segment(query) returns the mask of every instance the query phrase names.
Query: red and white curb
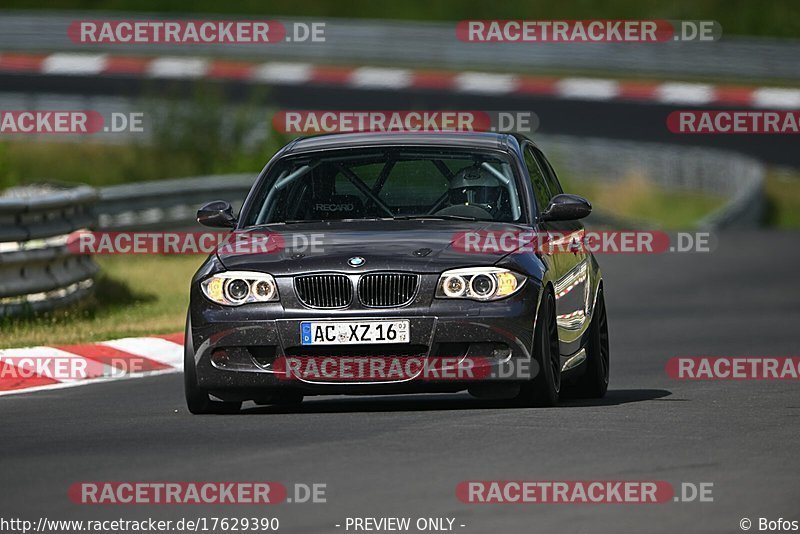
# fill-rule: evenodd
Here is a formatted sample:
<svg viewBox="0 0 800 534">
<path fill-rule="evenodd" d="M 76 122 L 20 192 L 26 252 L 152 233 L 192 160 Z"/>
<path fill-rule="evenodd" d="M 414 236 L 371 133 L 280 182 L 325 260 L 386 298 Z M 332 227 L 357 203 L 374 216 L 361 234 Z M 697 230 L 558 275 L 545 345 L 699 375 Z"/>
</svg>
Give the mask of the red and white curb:
<svg viewBox="0 0 800 534">
<path fill-rule="evenodd" d="M 180 333 L 153 337 L 132 337 L 91 344 L 48 346 L 6 349 L 0 349 L 0 396 L 18 393 L 64 388 L 123 379 L 170 373 L 183 372 L 183 347 L 184 335 Z"/>
<path fill-rule="evenodd" d="M 259 63 L 180 56 L 153 57 L 138 57 L 101 54 L 67 53 L 40 54 L 0 53 L 0 73 L 89 76 L 128 76 L 159 79 L 205 79 L 246 81 L 279 85 L 331 85 L 367 89 L 431 89 L 490 95 L 548 95 L 565 99 L 605 101 L 636 101 L 689 106 L 717 105 L 777 109 L 800 109 L 800 89 L 775 87 L 758 87 L 679 82 L 620 80 L 574 77 L 552 77 L 482 72 L 458 72 L 361 66 L 328 66 L 305 63 L 271 62 Z"/>
</svg>

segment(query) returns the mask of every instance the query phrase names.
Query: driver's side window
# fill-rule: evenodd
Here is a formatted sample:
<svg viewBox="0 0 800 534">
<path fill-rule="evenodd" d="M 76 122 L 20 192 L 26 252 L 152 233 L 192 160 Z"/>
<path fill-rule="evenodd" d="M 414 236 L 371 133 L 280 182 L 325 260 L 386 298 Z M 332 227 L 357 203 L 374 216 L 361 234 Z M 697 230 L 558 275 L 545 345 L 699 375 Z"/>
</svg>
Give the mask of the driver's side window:
<svg viewBox="0 0 800 534">
<path fill-rule="evenodd" d="M 526 166 L 530 177 L 535 198 L 539 213 L 546 209 L 552 196 L 547 185 L 542 171 L 533 153 L 532 149 L 529 145 L 524 147 L 524 157 Z"/>
<path fill-rule="evenodd" d="M 536 158 L 544 172 L 544 176 L 549 190 L 553 196 L 564 192 L 558 180 L 554 169 L 548 160 L 540 150 L 532 148 Z"/>
</svg>

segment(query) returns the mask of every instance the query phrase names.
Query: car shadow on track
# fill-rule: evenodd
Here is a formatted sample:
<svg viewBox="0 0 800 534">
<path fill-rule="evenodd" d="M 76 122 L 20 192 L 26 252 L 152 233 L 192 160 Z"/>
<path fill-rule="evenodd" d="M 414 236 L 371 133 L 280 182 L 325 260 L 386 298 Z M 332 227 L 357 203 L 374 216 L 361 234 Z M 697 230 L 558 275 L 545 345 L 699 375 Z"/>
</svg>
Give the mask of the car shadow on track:
<svg viewBox="0 0 800 534">
<path fill-rule="evenodd" d="M 386 412 L 431 411 L 490 409 L 529 409 L 515 406 L 508 401 L 475 399 L 466 394 L 426 394 L 417 395 L 365 396 L 310 398 L 299 405 L 287 406 L 279 405 L 259 406 L 242 409 L 241 413 L 246 415 L 273 414 Z M 629 389 L 625 390 L 609 390 L 603 399 L 564 399 L 559 408 L 616 406 L 623 404 L 660 399 L 671 395 L 670 391 L 658 389 Z"/>
<path fill-rule="evenodd" d="M 566 398 L 562 399 L 560 406 L 564 408 L 601 406 L 614 406 L 628 403 L 662 399 L 671 395 L 671 391 L 660 389 L 621 389 L 617 390 L 608 390 L 605 396 L 600 399 L 586 399 Z"/>
</svg>

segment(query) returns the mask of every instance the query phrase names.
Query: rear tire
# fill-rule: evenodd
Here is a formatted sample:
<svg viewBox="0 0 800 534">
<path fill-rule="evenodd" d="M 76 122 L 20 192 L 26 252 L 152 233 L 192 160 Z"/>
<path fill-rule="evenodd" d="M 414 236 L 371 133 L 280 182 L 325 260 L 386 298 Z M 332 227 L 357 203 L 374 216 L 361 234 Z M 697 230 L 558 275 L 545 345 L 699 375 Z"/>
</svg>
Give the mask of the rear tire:
<svg viewBox="0 0 800 534">
<path fill-rule="evenodd" d="M 606 393 L 609 381 L 610 359 L 608 325 L 603 292 L 601 288 L 598 293 L 591 325 L 589 338 L 586 348 L 587 359 L 584 373 L 570 389 L 570 394 L 575 397 L 582 398 L 602 398 Z"/>
<path fill-rule="evenodd" d="M 516 399 L 517 403 L 524 406 L 545 407 L 552 407 L 558 405 L 561 383 L 561 366 L 558 334 L 556 321 L 555 300 L 551 291 L 546 289 L 541 302 L 535 328 L 533 348 L 532 354 L 538 365 L 539 369 L 535 376 L 527 382 L 522 384 L 520 392 Z"/>
<path fill-rule="evenodd" d="M 206 391 L 198 387 L 197 382 L 196 370 L 190 324 L 187 317 L 187 325 L 184 346 L 184 387 L 187 406 L 190 413 L 195 414 L 231 414 L 238 413 L 241 408 L 242 402 L 225 402 L 212 400 Z"/>
</svg>

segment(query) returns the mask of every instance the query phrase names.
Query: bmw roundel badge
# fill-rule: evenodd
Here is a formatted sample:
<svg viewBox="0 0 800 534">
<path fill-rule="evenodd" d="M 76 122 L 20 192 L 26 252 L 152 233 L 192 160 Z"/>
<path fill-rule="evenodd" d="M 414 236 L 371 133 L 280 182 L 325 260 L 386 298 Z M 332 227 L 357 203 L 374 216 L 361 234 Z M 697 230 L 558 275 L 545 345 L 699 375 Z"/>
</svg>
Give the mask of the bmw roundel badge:
<svg viewBox="0 0 800 534">
<path fill-rule="evenodd" d="M 348 265 L 354 268 L 360 267 L 364 265 L 366 260 L 362 257 L 358 256 L 355 257 L 351 257 L 348 261 Z"/>
</svg>

